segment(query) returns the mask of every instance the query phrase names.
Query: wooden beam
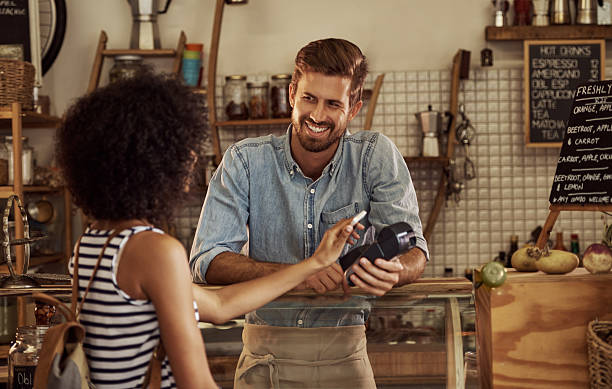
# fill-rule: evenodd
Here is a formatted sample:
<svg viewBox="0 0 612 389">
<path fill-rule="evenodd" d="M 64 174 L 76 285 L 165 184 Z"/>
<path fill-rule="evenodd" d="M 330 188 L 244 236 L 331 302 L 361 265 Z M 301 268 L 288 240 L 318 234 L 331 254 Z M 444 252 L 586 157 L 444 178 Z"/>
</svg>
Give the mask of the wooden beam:
<svg viewBox="0 0 612 389">
<path fill-rule="evenodd" d="M 385 74 L 383 73 L 376 78 L 372 93 L 368 106 L 368 108 L 365 120 L 364 130 L 368 131 L 371 129 L 379 95 L 383 82 Z"/>
<path fill-rule="evenodd" d="M 218 129 L 216 125 L 217 120 L 216 115 L 216 105 L 215 101 L 217 64 L 220 37 L 224 6 L 224 0 L 217 0 L 216 3 L 215 10 L 209 55 L 208 70 L 207 98 L 208 104 L 208 116 L 212 138 L 212 142 L 215 159 L 215 163 L 219 164 L 222 158 L 220 142 L 218 133 Z"/>
<path fill-rule="evenodd" d="M 101 70 L 103 63 L 104 55 L 103 57 L 103 52 L 106 48 L 107 38 L 105 31 L 101 31 L 97 47 L 91 74 L 88 87 L 87 92 L 90 93 L 96 89 L 98 85 L 100 77 Z"/>
</svg>

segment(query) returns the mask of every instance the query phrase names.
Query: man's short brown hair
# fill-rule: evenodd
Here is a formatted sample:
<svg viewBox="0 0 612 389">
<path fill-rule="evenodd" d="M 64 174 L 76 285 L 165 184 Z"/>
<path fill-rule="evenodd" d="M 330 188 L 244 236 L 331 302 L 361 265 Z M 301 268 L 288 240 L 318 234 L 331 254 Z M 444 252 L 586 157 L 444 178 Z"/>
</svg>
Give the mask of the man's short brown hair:
<svg viewBox="0 0 612 389">
<path fill-rule="evenodd" d="M 351 78 L 351 87 L 349 99 L 351 107 L 361 100 L 363 87 L 364 82 L 368 71 L 368 67 L 366 58 L 358 47 L 354 44 L 344 39 L 328 38 L 311 42 L 302 48 L 297 54 L 295 61 L 295 67 L 291 81 L 294 94 L 297 89 L 297 83 L 305 72 L 316 72 L 328 75 L 334 75 Z"/>
</svg>

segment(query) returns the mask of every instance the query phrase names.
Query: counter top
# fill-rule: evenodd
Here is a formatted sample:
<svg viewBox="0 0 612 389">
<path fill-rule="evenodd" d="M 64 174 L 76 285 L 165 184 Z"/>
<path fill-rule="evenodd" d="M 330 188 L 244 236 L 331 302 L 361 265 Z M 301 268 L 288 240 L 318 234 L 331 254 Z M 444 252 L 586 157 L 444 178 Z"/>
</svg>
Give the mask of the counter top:
<svg viewBox="0 0 612 389">
<path fill-rule="evenodd" d="M 447 277 L 443 278 L 422 278 L 413 283 L 393 288 L 384 296 L 388 297 L 403 296 L 401 297 L 418 295 L 425 297 L 435 295 L 451 295 L 458 294 L 463 295 L 472 293 L 472 283 L 467 279 L 463 277 Z M 303 290 L 301 291 L 290 291 L 282 297 L 318 296 L 318 294 L 311 290 Z M 365 291 L 357 287 L 351 287 L 351 295 L 363 296 L 368 295 Z M 340 288 L 333 291 L 327 292 L 325 296 L 342 296 L 344 291 Z M 223 286 L 201 284 L 201 287 L 209 289 L 217 289 Z"/>
</svg>

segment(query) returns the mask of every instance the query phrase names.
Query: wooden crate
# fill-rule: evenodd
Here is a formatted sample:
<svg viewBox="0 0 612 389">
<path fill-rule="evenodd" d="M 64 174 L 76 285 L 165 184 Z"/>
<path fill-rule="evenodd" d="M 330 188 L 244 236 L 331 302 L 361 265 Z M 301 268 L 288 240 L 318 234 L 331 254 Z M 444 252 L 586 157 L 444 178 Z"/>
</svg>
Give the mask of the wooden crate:
<svg viewBox="0 0 612 389">
<path fill-rule="evenodd" d="M 601 275 L 591 275 L 583 267 L 564 275 L 550 275 L 539 272 L 533 273 L 520 273 L 511 269 L 505 284 L 498 288 L 479 287 L 476 292 L 478 358 L 482 388 L 530 388 L 535 389 L 588 388 L 588 378 L 586 332 L 588 322 L 596 318 L 603 320 L 612 320 L 612 273 Z"/>
</svg>

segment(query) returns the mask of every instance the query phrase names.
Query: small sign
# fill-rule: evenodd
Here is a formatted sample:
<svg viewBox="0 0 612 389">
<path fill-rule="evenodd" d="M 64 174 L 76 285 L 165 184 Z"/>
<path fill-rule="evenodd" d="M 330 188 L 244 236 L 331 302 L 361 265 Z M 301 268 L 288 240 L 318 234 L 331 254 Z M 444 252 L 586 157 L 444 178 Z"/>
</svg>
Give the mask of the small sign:
<svg viewBox="0 0 612 389">
<path fill-rule="evenodd" d="M 31 62 L 30 35 L 30 27 L 29 4 L 29 0 L 0 0 L 0 58 L 9 59 L 15 59 L 23 61 Z"/>
<path fill-rule="evenodd" d="M 561 40 L 549 41 L 535 40 L 524 42 L 525 122 L 525 133 L 527 146 L 534 147 L 560 147 L 564 137 L 571 106 L 577 86 L 590 81 L 598 81 L 604 78 L 605 40 Z"/>
<path fill-rule="evenodd" d="M 607 206 L 611 205 L 612 189 L 612 81 L 601 81 L 579 85 L 575 91 L 573 102 L 559 157 L 549 200 L 552 205 L 590 205 Z"/>
</svg>

